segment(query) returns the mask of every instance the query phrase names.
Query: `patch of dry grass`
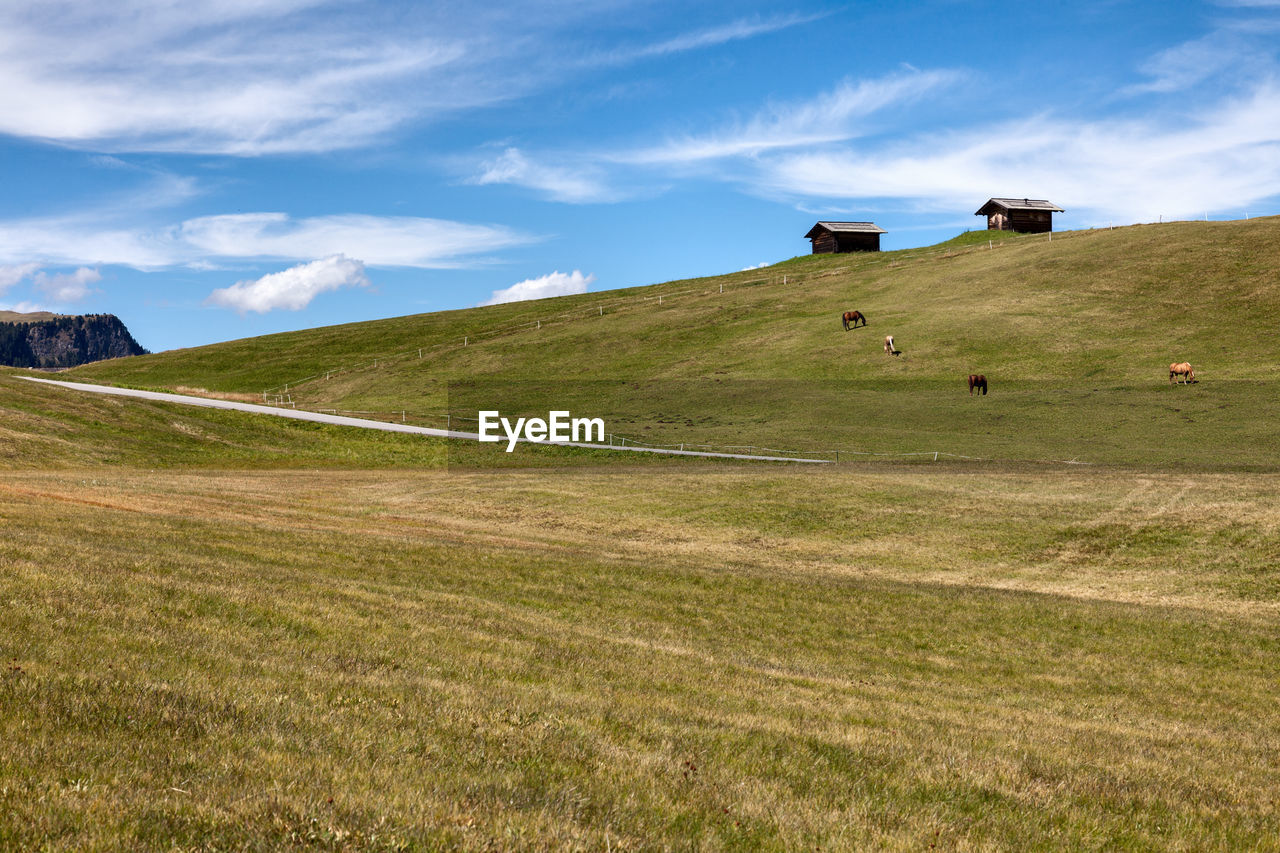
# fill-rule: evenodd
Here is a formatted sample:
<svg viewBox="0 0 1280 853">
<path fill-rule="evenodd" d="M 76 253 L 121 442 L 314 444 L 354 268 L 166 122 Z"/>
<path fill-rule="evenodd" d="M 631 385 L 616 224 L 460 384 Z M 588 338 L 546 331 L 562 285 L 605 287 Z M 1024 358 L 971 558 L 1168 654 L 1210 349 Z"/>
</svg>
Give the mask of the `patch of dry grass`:
<svg viewBox="0 0 1280 853">
<path fill-rule="evenodd" d="M 0 846 L 68 848 L 519 848 L 992 848 L 1063 847 L 1260 848 L 1278 837 L 1280 639 L 1274 628 L 1276 477 L 906 468 L 746 471 L 711 467 L 542 472 L 36 472 L 0 474 L 0 596 L 7 618 L 0 644 Z"/>
</svg>

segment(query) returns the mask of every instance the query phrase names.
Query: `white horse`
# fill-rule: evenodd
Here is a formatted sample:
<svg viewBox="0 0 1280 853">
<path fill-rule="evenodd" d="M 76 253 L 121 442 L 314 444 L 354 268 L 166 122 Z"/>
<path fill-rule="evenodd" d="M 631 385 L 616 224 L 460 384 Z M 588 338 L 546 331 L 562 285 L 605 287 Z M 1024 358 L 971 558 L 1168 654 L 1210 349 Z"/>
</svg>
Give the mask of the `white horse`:
<svg viewBox="0 0 1280 853">
<path fill-rule="evenodd" d="M 897 356 L 901 354 L 901 351 L 896 349 L 892 335 L 887 335 L 884 340 L 884 353 Z"/>
</svg>

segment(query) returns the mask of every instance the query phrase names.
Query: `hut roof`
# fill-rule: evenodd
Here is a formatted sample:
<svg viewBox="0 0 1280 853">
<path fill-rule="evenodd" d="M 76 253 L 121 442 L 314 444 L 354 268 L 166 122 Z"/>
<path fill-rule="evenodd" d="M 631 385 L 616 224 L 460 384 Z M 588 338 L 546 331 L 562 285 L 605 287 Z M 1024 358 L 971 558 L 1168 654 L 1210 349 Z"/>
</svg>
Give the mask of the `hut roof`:
<svg viewBox="0 0 1280 853">
<path fill-rule="evenodd" d="M 1008 210 L 1031 210 L 1065 212 L 1061 208 L 1046 200 L 1023 198 L 990 198 L 974 215 L 987 215 L 993 212 L 992 208 L 996 207 Z"/>
<path fill-rule="evenodd" d="M 887 233 L 885 230 L 870 222 L 841 222 L 819 221 L 804 237 L 812 239 L 820 228 L 834 233 Z"/>
</svg>

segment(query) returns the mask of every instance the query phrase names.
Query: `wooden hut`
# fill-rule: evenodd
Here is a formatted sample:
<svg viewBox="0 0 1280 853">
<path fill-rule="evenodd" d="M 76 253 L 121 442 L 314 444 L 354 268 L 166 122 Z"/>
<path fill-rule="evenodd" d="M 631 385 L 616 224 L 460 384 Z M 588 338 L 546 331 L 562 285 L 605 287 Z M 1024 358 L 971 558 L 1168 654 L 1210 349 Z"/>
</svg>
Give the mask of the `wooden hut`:
<svg viewBox="0 0 1280 853">
<path fill-rule="evenodd" d="M 1063 210 L 1047 200 L 1032 199 L 990 198 L 974 215 L 985 215 L 988 219 L 988 230 L 1010 230 L 1022 233 L 1040 233 L 1052 231 L 1052 212 L 1063 212 Z"/>
<path fill-rule="evenodd" d="M 804 236 L 812 241 L 812 253 L 842 253 L 860 251 L 880 251 L 879 241 L 880 235 L 887 232 L 870 222 L 824 222 L 820 221 Z"/>
</svg>

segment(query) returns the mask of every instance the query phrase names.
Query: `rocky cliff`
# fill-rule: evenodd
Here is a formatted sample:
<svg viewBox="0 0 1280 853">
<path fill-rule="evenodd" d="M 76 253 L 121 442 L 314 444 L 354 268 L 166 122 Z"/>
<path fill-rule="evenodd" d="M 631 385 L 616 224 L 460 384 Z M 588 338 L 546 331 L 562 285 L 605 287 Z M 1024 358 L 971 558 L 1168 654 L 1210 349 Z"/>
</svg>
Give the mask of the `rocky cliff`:
<svg viewBox="0 0 1280 853">
<path fill-rule="evenodd" d="M 101 314 L 0 322 L 0 364 L 18 367 L 68 367 L 99 360 L 146 353 L 115 315 Z"/>
</svg>

